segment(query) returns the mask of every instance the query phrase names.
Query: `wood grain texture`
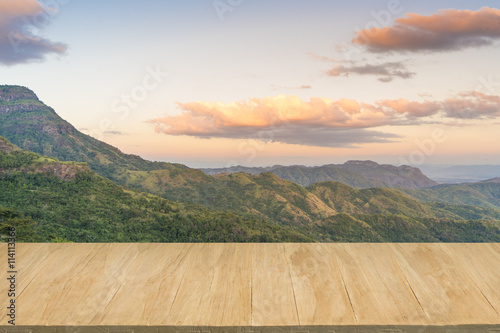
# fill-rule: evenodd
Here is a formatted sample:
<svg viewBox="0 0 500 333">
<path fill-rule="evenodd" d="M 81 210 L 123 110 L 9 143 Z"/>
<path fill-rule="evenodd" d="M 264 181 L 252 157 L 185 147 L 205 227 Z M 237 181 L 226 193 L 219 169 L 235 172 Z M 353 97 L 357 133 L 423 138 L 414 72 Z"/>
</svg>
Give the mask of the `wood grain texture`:
<svg viewBox="0 0 500 333">
<path fill-rule="evenodd" d="M 17 325 L 61 326 L 65 325 L 196 326 L 267 326 L 420 325 L 500 325 L 500 244 L 17 244 Z M 6 310 L 8 283 L 3 277 L 0 286 L 0 326 L 7 324 Z M 7 246 L 1 243 L 0 253 L 3 257 L 3 272 L 7 271 Z"/>
<path fill-rule="evenodd" d="M 253 244 L 252 271 L 252 303 L 251 312 L 252 318 L 251 325 L 256 326 L 262 326 L 266 325 L 277 326 L 281 325 L 286 322 L 290 325 L 299 325 L 298 315 L 295 298 L 295 294 L 289 265 L 286 259 L 284 244 Z"/>
</svg>

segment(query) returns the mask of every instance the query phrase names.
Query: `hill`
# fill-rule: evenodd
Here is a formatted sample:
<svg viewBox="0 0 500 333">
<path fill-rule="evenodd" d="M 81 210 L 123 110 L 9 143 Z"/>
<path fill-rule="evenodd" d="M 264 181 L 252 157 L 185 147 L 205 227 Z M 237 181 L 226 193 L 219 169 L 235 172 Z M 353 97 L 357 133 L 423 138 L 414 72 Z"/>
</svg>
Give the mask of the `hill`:
<svg viewBox="0 0 500 333">
<path fill-rule="evenodd" d="M 162 170 L 187 169 L 184 165 L 147 161 L 138 156 L 125 154 L 118 149 L 110 145 L 82 133 L 73 126 L 64 120 L 52 109 L 39 100 L 34 92 L 24 87 L 14 86 L 0 86 L 0 134 L 18 147 L 46 156 L 54 157 L 62 161 L 86 162 L 91 168 L 102 176 L 117 181 L 126 170 Z"/>
<path fill-rule="evenodd" d="M 423 201 L 431 201 L 452 204 L 471 205 L 494 208 L 500 208 L 500 178 L 494 178 L 492 179 L 473 183 L 453 184 L 442 184 L 428 189 L 412 190 L 405 190 L 405 192 L 413 197 Z"/>
<path fill-rule="evenodd" d="M 406 166 L 381 165 L 372 161 L 349 161 L 341 165 L 336 165 L 332 164 L 328 165 L 314 167 L 298 166 L 276 166 L 264 168 L 255 168 L 236 166 L 227 168 L 211 169 L 200 169 L 207 174 L 212 175 L 224 173 L 246 172 L 255 175 L 265 172 L 271 172 L 281 178 L 292 181 L 302 186 L 306 187 L 318 182 L 335 181 L 357 188 L 387 187 L 388 188 L 405 188 L 412 189 L 425 188 L 437 185 L 437 183 L 427 177 L 417 168 Z"/>
<path fill-rule="evenodd" d="M 18 228 L 18 241 L 128 242 L 284 242 L 311 241 L 313 240 L 293 230 L 255 218 L 242 217 L 232 213 L 215 211 L 199 206 L 176 203 L 151 195 L 126 190 L 93 172 L 86 163 L 62 162 L 52 158 L 43 157 L 35 153 L 21 150 L 0 137 L 0 231 L 4 234 L 8 225 L 13 224 Z"/>
<path fill-rule="evenodd" d="M 245 173 L 223 174 L 212 177 L 195 171 L 188 179 L 185 173 L 170 177 L 172 172 L 168 171 L 154 171 L 157 177 L 148 177 L 149 180 L 156 179 L 158 183 L 150 188 L 165 189 L 161 196 L 180 198 L 187 201 L 203 203 L 213 208 L 251 216 L 259 216 L 286 227 L 291 227 L 318 241 L 329 242 L 437 242 L 457 242 L 500 241 L 499 227 L 500 210 L 495 209 L 462 205 L 452 205 L 432 202 L 424 203 L 397 190 L 380 188 L 358 190 L 338 182 L 317 183 L 306 189 L 290 181 L 284 180 L 271 173 L 263 173 L 256 176 Z M 168 173 L 170 175 L 161 178 L 160 174 Z"/>
</svg>

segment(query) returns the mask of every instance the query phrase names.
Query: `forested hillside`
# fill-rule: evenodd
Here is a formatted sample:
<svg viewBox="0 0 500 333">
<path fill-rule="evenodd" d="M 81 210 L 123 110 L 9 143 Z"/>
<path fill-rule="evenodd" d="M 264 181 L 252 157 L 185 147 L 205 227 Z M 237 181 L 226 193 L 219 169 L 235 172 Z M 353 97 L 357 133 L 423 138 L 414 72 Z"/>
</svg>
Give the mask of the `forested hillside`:
<svg viewBox="0 0 500 333">
<path fill-rule="evenodd" d="M 62 162 L 18 149 L 0 137 L 0 220 L 4 235 L 8 225 L 12 224 L 18 227 L 18 241 L 122 242 L 284 242 L 311 241 L 311 239 L 299 233 L 259 219 L 243 217 L 227 212 L 218 212 L 199 206 L 176 203 L 151 195 L 126 190 L 91 171 L 85 163 Z"/>
</svg>

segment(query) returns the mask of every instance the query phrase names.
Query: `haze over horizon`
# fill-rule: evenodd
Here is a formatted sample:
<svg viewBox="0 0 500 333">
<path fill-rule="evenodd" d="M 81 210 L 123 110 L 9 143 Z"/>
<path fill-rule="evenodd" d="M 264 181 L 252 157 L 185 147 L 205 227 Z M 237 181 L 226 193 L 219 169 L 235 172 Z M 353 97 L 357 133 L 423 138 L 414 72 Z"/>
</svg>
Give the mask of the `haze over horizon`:
<svg viewBox="0 0 500 333">
<path fill-rule="evenodd" d="M 182 163 L 192 167 L 201 167 L 341 164 L 348 160 L 367 160 L 396 165 L 468 164 L 473 165 L 500 164 L 500 69 L 497 65 L 500 35 L 500 10 L 493 1 L 464 1 L 358 0 L 347 3 L 327 0 L 303 1 L 172 1 L 150 0 L 146 4 L 130 0 L 105 2 L 60 0 L 3 0 L 0 4 L 0 63 L 1 83 L 25 86 L 33 90 L 41 100 L 80 130 L 121 149 L 148 159 Z"/>
</svg>

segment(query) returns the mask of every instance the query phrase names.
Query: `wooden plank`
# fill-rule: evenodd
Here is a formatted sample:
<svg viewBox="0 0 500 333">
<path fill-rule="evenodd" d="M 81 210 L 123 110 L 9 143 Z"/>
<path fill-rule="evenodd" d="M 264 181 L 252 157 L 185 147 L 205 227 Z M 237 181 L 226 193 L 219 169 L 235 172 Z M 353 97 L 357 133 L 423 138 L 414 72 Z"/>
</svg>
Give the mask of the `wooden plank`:
<svg viewBox="0 0 500 333">
<path fill-rule="evenodd" d="M 189 254 L 189 261 L 181 284 L 169 315 L 167 322 L 172 325 L 208 325 L 223 326 L 250 325 L 251 313 L 251 254 L 251 244 L 200 244 L 192 249 Z"/>
<path fill-rule="evenodd" d="M 481 294 L 490 305 L 495 312 L 500 315 L 500 269 L 495 269 L 500 267 L 500 247 L 494 245 L 498 244 L 450 244 L 449 247 L 464 263 L 465 274 L 473 280 L 473 282 Z"/>
<path fill-rule="evenodd" d="M 104 310 L 94 318 L 94 323 L 102 325 L 133 325 L 138 322 L 150 325 L 161 325 L 168 324 L 166 319 L 174 300 L 185 272 L 186 260 L 190 244 L 160 244 L 154 247 L 146 245 L 140 246 L 138 255 L 132 263 L 128 272 L 122 269 L 116 271 L 116 277 L 122 281 L 119 289 Z M 113 274 L 112 272 L 107 272 L 108 276 Z"/>
<path fill-rule="evenodd" d="M 233 326 L 249 326 L 251 323 L 252 277 L 251 273 L 252 269 L 252 244 L 231 244 L 223 247 L 224 251 L 216 264 L 217 268 L 213 279 L 210 291 L 208 304 L 209 310 L 200 325 Z M 211 245 L 214 247 L 220 245 Z"/>
<path fill-rule="evenodd" d="M 403 274 L 392 249 L 385 244 L 340 244 L 332 249 L 339 249 L 334 251 L 341 266 L 346 287 L 351 297 L 352 304 L 356 314 L 356 323 L 363 325 L 379 325 L 389 322 L 399 325 L 411 322 L 421 326 L 426 320 L 426 316 L 414 295 L 411 288 Z"/>
<path fill-rule="evenodd" d="M 18 302 L 20 306 L 19 318 L 29 318 L 25 325 L 80 325 L 86 324 L 93 325 L 97 324 L 96 318 L 100 316 L 124 281 L 123 277 L 132 273 L 127 269 L 139 252 L 139 244 L 62 244 L 54 255 L 49 257 L 43 268 L 38 275 L 20 296 Z M 21 266 L 20 271 L 25 271 Z"/>
<path fill-rule="evenodd" d="M 21 322 L 27 325 L 34 324 L 44 325 L 50 322 L 48 319 L 60 299 L 68 296 L 65 286 L 80 273 L 82 268 L 89 263 L 96 250 L 97 246 L 87 246 L 84 244 L 74 244 L 71 251 L 67 250 L 67 244 L 48 244 L 47 248 L 52 250 L 51 255 L 46 257 L 44 261 L 40 262 L 36 266 L 37 249 L 35 244 L 17 244 L 17 253 L 19 254 L 18 269 L 18 280 L 20 288 L 23 292 L 18 295 L 16 303 L 18 304 L 17 318 L 22 318 Z M 63 316 L 68 313 L 67 308 L 59 314 Z M 39 268 L 30 272 L 30 267 Z"/>
<path fill-rule="evenodd" d="M 299 325 L 299 320 L 289 266 L 286 258 L 283 244 L 254 244 L 253 249 L 252 272 L 252 318 L 251 325 L 256 326 L 261 326 L 268 325 L 273 326 L 286 324 L 287 325 Z"/>
<path fill-rule="evenodd" d="M 379 244 L 339 244 L 331 248 L 332 254 L 337 258 L 345 288 L 349 296 L 355 316 L 355 323 L 359 325 L 382 325 L 389 322 L 395 324 L 403 324 L 411 320 L 417 324 L 422 324 L 425 316 L 411 292 L 390 250 L 386 246 Z"/>
<path fill-rule="evenodd" d="M 342 325 L 355 324 L 354 314 L 350 305 L 348 296 L 343 286 L 341 274 L 336 260 L 331 260 L 329 253 L 330 244 L 284 244 L 286 256 L 290 267 L 293 286 L 295 293 L 300 324 L 303 325 L 331 325 L 335 324 Z"/>
<path fill-rule="evenodd" d="M 459 253 L 453 251 L 453 245 L 447 244 L 393 244 L 398 260 L 405 275 L 412 286 L 416 296 L 428 318 L 428 324 L 439 325 L 445 325 L 451 323 L 459 325 L 468 323 L 481 324 L 488 324 L 499 323 L 499 317 L 484 298 L 468 274 L 466 269 L 467 263 Z M 483 247 L 482 253 L 487 256 L 487 247 Z M 483 273 L 490 274 L 491 269 Z"/>
</svg>

